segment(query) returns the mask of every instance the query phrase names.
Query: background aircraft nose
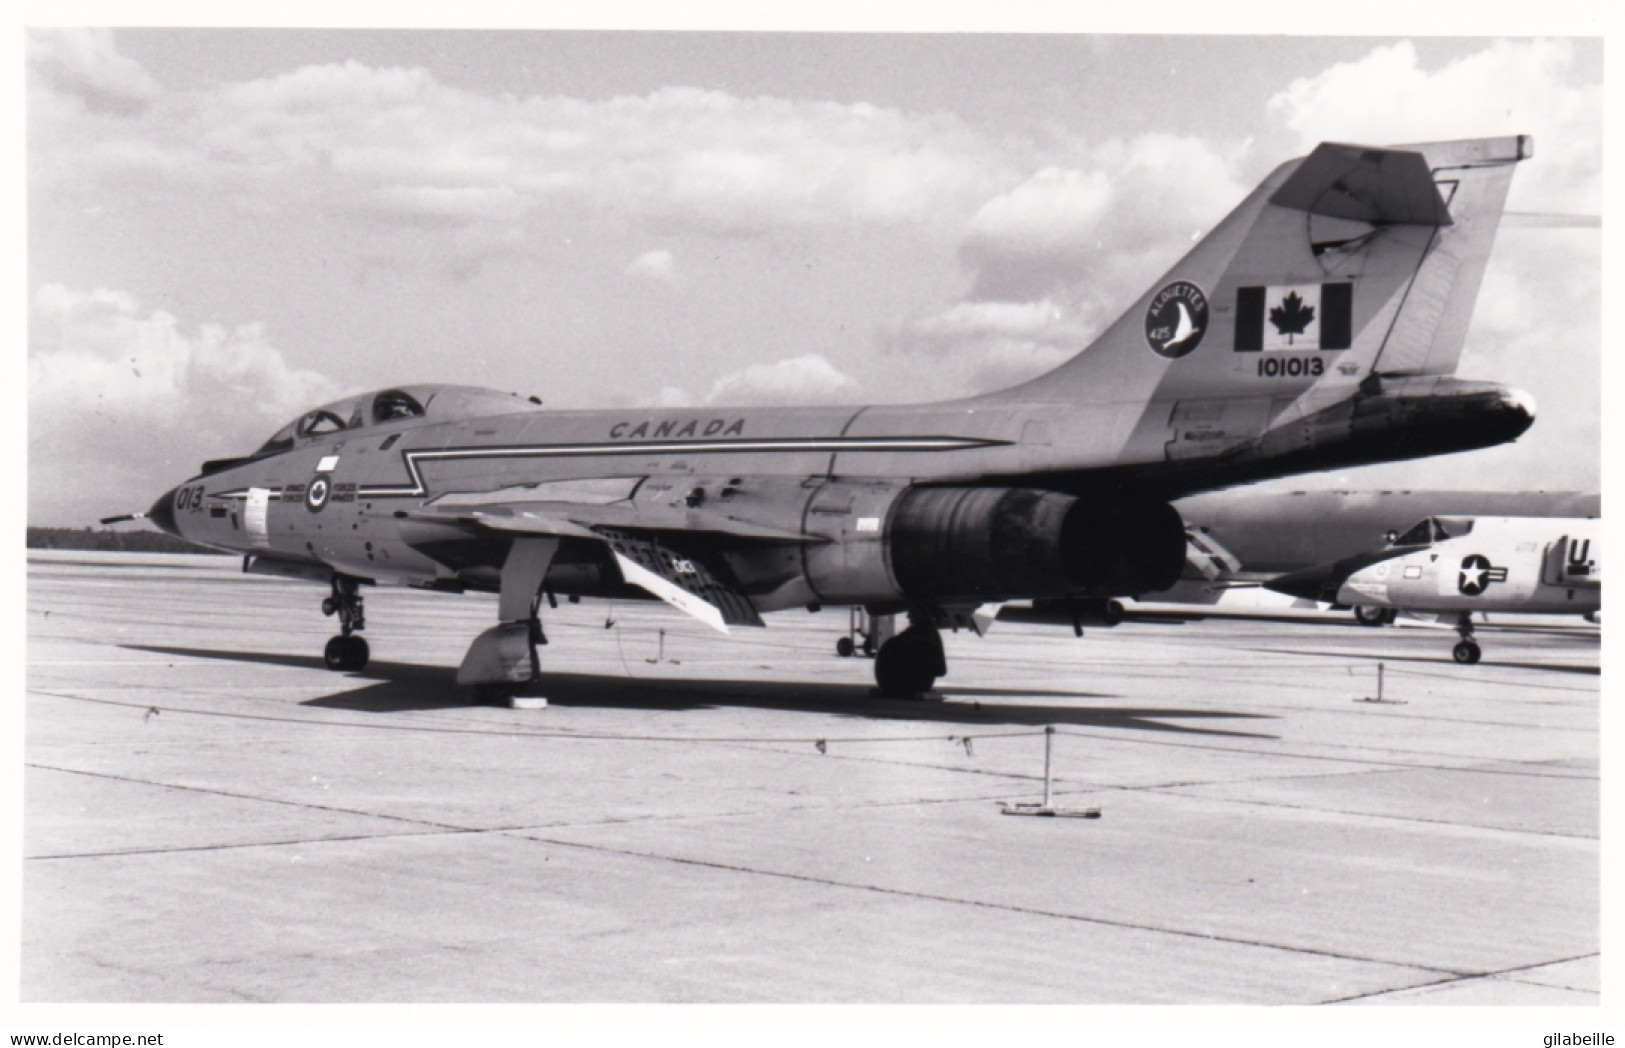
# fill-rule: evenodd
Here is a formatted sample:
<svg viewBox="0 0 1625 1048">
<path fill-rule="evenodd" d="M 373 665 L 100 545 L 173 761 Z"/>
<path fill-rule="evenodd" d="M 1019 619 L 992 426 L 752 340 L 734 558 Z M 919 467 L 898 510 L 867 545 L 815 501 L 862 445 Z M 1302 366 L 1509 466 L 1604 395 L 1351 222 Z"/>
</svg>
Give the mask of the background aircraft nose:
<svg viewBox="0 0 1625 1048">
<path fill-rule="evenodd" d="M 1348 575 L 1335 564 L 1322 564 L 1286 574 L 1264 582 L 1264 588 L 1299 598 L 1334 603 L 1339 588 Z"/>
<path fill-rule="evenodd" d="M 172 535 L 180 536 L 174 512 L 174 504 L 176 489 L 172 488 L 159 497 L 152 505 L 146 513 L 147 519 L 160 529 Z"/>
</svg>

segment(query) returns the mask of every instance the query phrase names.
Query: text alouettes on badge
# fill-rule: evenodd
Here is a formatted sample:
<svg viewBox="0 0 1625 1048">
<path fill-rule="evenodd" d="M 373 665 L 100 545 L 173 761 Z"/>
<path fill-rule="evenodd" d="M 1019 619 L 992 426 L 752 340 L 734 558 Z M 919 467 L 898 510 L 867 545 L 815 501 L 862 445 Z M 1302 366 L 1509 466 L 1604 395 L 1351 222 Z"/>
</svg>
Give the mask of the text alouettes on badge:
<svg viewBox="0 0 1625 1048">
<path fill-rule="evenodd" d="M 1190 353 L 1199 345 L 1208 325 L 1208 300 L 1199 286 L 1187 281 L 1174 281 L 1161 289 L 1152 299 L 1147 309 L 1145 328 L 1147 342 L 1154 352 L 1167 359 L 1177 359 Z"/>
<path fill-rule="evenodd" d="M 1237 288 L 1234 350 L 1238 352 L 1325 350 L 1342 350 L 1350 348 L 1352 341 L 1352 282 L 1272 286 L 1246 286 Z"/>
</svg>

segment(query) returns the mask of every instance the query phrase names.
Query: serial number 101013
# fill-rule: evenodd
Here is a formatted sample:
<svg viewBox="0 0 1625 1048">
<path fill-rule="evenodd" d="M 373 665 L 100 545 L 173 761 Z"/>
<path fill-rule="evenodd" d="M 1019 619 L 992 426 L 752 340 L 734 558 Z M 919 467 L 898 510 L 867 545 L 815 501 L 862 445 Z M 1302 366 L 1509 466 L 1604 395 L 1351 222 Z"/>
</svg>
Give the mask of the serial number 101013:
<svg viewBox="0 0 1625 1048">
<path fill-rule="evenodd" d="M 1318 377 L 1324 373 L 1324 359 L 1318 357 L 1290 357 L 1286 358 L 1272 357 L 1260 357 L 1257 361 L 1257 374 L 1262 377 Z"/>
</svg>

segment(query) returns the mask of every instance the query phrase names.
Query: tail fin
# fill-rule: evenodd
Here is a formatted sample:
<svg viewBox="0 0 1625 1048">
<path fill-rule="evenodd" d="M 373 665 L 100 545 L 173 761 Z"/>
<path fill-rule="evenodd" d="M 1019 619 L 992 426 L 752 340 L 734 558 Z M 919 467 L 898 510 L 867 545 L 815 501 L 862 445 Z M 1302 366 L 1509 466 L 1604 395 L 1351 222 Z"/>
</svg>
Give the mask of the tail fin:
<svg viewBox="0 0 1625 1048">
<path fill-rule="evenodd" d="M 1178 403 L 1180 411 L 1218 410 L 1216 402 L 1245 398 L 1271 419 L 1312 411 L 1347 396 L 1373 373 L 1398 376 L 1447 375 L 1455 370 L 1516 161 L 1532 155 L 1530 138 L 1521 136 L 1388 148 L 1323 143 L 1306 157 L 1280 166 L 1092 345 L 1055 370 L 988 399 Z"/>
</svg>

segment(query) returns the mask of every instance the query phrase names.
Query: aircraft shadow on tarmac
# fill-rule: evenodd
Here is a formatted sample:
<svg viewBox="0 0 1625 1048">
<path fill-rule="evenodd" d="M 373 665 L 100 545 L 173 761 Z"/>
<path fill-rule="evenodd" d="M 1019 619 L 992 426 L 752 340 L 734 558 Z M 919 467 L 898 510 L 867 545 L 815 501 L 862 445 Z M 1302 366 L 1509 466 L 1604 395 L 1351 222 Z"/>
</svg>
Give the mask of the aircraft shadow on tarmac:
<svg viewBox="0 0 1625 1048">
<path fill-rule="evenodd" d="M 1112 707 L 1006 702 L 1013 697 L 1080 701 L 1112 698 L 1101 693 L 1033 689 L 944 687 L 936 690 L 946 701 L 897 700 L 880 697 L 868 685 L 801 681 L 654 679 L 605 674 L 547 673 L 537 689 L 551 705 L 650 710 L 669 712 L 725 707 L 817 713 L 870 719 L 963 724 L 1065 725 L 1076 727 L 1106 727 L 1187 734 L 1274 739 L 1270 734 L 1173 724 L 1166 720 L 1269 720 L 1268 715 L 1173 707 Z M 344 674 L 342 680 L 362 685 L 301 702 L 301 706 L 371 713 L 390 713 L 468 707 L 467 692 L 455 683 L 455 671 L 448 666 L 372 661 L 364 671 Z M 315 669 L 324 668 L 316 656 L 125 644 L 125 649 L 171 656 Z M 981 696 L 995 701 L 985 704 L 975 701 Z"/>
</svg>

